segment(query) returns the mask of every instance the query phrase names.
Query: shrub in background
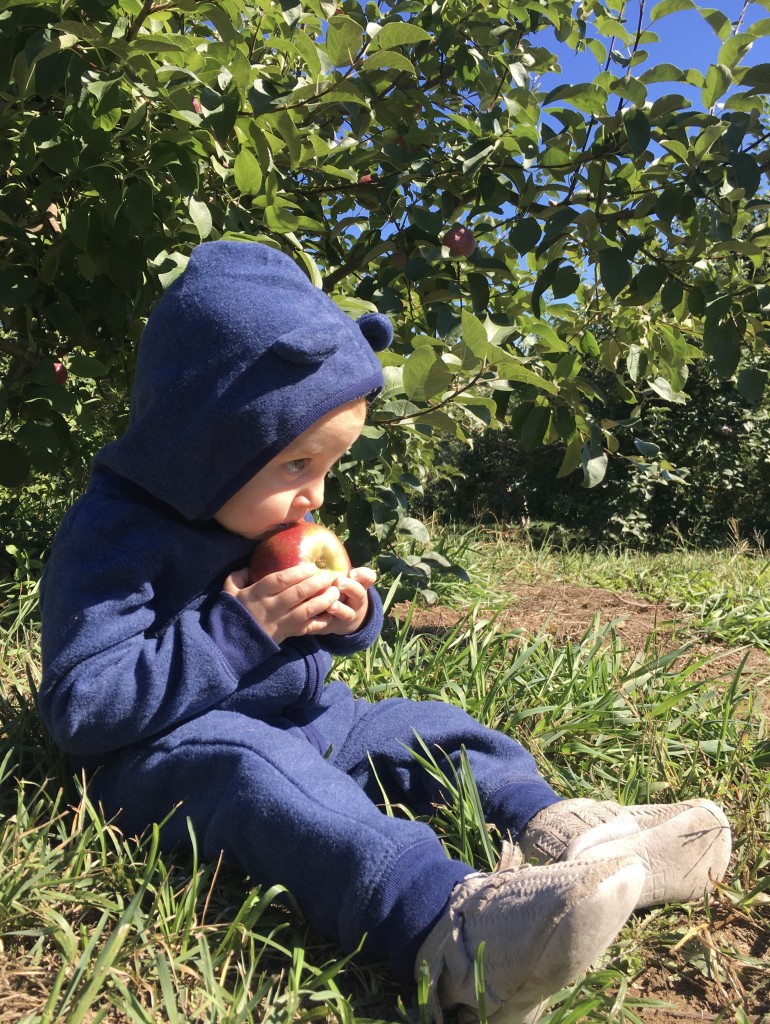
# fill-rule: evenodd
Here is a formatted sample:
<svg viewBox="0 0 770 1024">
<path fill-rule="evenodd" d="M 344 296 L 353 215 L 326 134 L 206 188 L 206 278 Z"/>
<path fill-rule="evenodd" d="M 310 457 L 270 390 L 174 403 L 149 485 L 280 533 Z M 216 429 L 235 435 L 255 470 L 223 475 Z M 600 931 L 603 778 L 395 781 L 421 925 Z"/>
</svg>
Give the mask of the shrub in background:
<svg viewBox="0 0 770 1024">
<path fill-rule="evenodd" d="M 686 386 L 687 404 L 658 404 L 646 413 L 644 439 L 625 438 L 605 479 L 593 489 L 576 487 L 574 478 L 558 478 L 560 453 L 554 448 L 539 448 L 526 453 L 512 428 L 483 432 L 474 439 L 472 447 L 454 445 L 445 449 L 445 458 L 457 471 L 431 483 L 425 502 L 426 511 L 444 513 L 467 523 L 481 520 L 554 524 L 593 544 L 641 543 L 657 549 L 683 540 L 703 546 L 722 545 L 734 531 L 745 537 L 770 531 L 770 409 L 767 402 L 748 404 L 731 382 L 719 379 L 703 362 L 694 366 Z M 676 470 L 660 472 L 660 464 L 676 466 Z"/>
</svg>

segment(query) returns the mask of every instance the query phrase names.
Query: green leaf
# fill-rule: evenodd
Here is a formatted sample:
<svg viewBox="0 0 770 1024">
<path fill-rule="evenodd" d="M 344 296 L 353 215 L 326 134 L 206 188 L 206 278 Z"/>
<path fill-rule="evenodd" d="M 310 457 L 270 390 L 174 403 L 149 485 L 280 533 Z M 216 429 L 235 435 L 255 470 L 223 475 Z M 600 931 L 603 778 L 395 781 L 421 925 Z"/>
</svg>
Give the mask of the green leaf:
<svg viewBox="0 0 770 1024">
<path fill-rule="evenodd" d="M 707 109 L 712 109 L 716 103 L 729 87 L 732 81 L 732 74 L 729 68 L 721 64 L 711 66 L 706 73 L 705 82 L 701 92 L 702 102 Z"/>
<path fill-rule="evenodd" d="M 384 50 L 403 45 L 411 45 L 432 39 L 430 34 L 416 25 L 402 21 L 385 23 L 374 37 L 374 44 L 380 49 Z"/>
<path fill-rule="evenodd" d="M 264 212 L 265 224 L 269 230 L 278 234 L 286 234 L 295 232 L 299 225 L 298 218 L 296 214 L 285 206 L 277 202 L 267 206 Z"/>
<path fill-rule="evenodd" d="M 448 368 L 436 354 L 434 349 L 428 346 L 417 348 L 407 359 L 404 364 L 403 382 L 405 391 L 408 397 L 416 401 L 428 401 L 435 396 L 442 394 L 451 384 L 452 376 Z"/>
<path fill-rule="evenodd" d="M 741 338 L 734 324 L 729 322 L 708 318 L 704 326 L 703 341 L 704 350 L 711 356 L 717 373 L 724 379 L 730 379 L 735 373 L 740 359 L 741 347 Z"/>
<path fill-rule="evenodd" d="M 634 108 L 623 118 L 630 151 L 637 156 L 645 152 L 651 137 L 651 128 L 648 118 L 642 109 Z"/>
<path fill-rule="evenodd" d="M 560 437 L 565 443 L 569 445 L 578 437 L 576 417 L 571 410 L 563 406 L 558 406 L 554 415 L 554 424 Z"/>
<path fill-rule="evenodd" d="M 770 63 L 761 63 L 749 68 L 743 73 L 741 80 L 741 85 L 751 87 L 761 92 L 770 92 Z"/>
<path fill-rule="evenodd" d="M 650 24 L 670 14 L 690 10 L 697 10 L 697 7 L 693 0 L 662 0 L 650 11 Z"/>
<path fill-rule="evenodd" d="M 31 468 L 29 457 L 21 447 L 10 441 L 0 439 L 0 486 L 15 488 L 22 486 L 27 480 Z"/>
<path fill-rule="evenodd" d="M 516 359 L 509 356 L 498 360 L 496 367 L 499 378 L 512 383 L 519 383 L 529 385 L 554 395 L 558 394 L 558 388 L 554 384 L 528 368 Z"/>
<path fill-rule="evenodd" d="M 540 239 L 542 233 L 538 220 L 528 217 L 522 217 L 516 223 L 509 233 L 509 242 L 521 256 L 534 251 Z"/>
<path fill-rule="evenodd" d="M 87 379 L 98 379 L 107 375 L 108 369 L 102 361 L 96 358 L 82 354 L 73 354 L 67 362 L 67 368 L 70 374 L 76 377 Z"/>
<path fill-rule="evenodd" d="M 557 474 L 557 478 L 563 478 L 569 475 L 581 466 L 583 445 L 582 439 L 578 436 L 571 441 L 567 446 L 562 462 Z"/>
<path fill-rule="evenodd" d="M 560 261 L 557 259 L 550 262 L 538 275 L 532 292 L 531 301 L 532 310 L 537 317 L 541 317 L 541 299 L 546 290 L 552 285 L 560 266 Z"/>
<path fill-rule="evenodd" d="M 704 19 L 714 31 L 720 40 L 724 41 L 730 36 L 732 29 L 732 23 L 729 17 L 723 11 L 711 8 L 713 9 L 703 9 L 701 13 Z"/>
<path fill-rule="evenodd" d="M 653 391 L 661 398 L 666 401 L 675 404 L 686 404 L 686 396 L 675 389 L 671 381 L 663 377 L 659 376 L 654 379 L 647 381 L 649 387 Z"/>
<path fill-rule="evenodd" d="M 325 46 L 326 54 L 334 67 L 346 67 L 351 65 L 361 48 L 362 44 L 362 30 L 360 25 L 351 18 L 343 15 L 333 16 L 329 21 Z"/>
<path fill-rule="evenodd" d="M 190 197 L 188 201 L 188 210 L 192 221 L 199 235 L 201 241 L 205 240 L 211 233 L 213 225 L 212 217 L 208 207 L 205 203 L 194 197 Z"/>
<path fill-rule="evenodd" d="M 629 262 L 622 254 L 618 247 L 608 247 L 601 251 L 598 256 L 601 281 L 604 287 L 613 299 L 617 296 L 629 282 L 631 277 L 631 266 Z"/>
<path fill-rule="evenodd" d="M 645 83 L 639 79 L 630 76 L 616 79 L 611 85 L 611 92 L 615 95 L 625 98 L 631 101 L 635 107 L 640 108 L 645 104 L 647 97 L 647 89 Z"/>
<path fill-rule="evenodd" d="M 768 375 L 767 371 L 759 369 L 755 367 L 749 367 L 740 371 L 738 375 L 737 382 L 738 391 L 747 402 L 754 404 L 759 402 L 763 395 Z"/>
<path fill-rule="evenodd" d="M 368 106 L 369 102 L 356 85 L 349 82 L 340 88 L 338 87 L 330 88 L 320 94 L 315 98 L 315 102 L 322 105 L 331 104 L 342 104 L 347 103 L 358 104 Z"/>
<path fill-rule="evenodd" d="M 748 152 L 737 152 L 730 155 L 729 163 L 736 182 L 744 191 L 746 198 L 750 198 L 755 195 L 761 183 L 761 170 L 755 158 Z"/>
<path fill-rule="evenodd" d="M 263 173 L 261 165 L 252 152 L 247 149 L 242 148 L 236 157 L 233 166 L 235 182 L 240 192 L 247 195 L 257 195 L 260 191 L 263 179 Z"/>
<path fill-rule="evenodd" d="M 677 278 L 669 277 L 665 283 L 661 292 L 661 303 L 664 310 L 668 312 L 672 311 L 678 307 L 682 301 L 684 296 L 684 289 L 682 284 Z"/>
<path fill-rule="evenodd" d="M 426 526 L 418 519 L 411 517 L 402 517 L 398 523 L 398 528 L 399 532 L 407 533 L 414 539 L 421 543 L 426 544 L 430 543 L 430 534 Z"/>
<path fill-rule="evenodd" d="M 307 33 L 298 28 L 293 34 L 290 41 L 295 45 L 306 65 L 310 74 L 313 79 L 317 78 L 320 74 L 321 70 L 321 60 L 319 50 L 315 43 L 311 40 Z"/>
<path fill-rule="evenodd" d="M 554 277 L 552 284 L 552 292 L 555 299 L 561 299 L 573 294 L 577 291 L 581 281 L 580 276 L 574 267 L 569 265 L 559 267 Z"/>
<path fill-rule="evenodd" d="M 479 313 L 484 311 L 488 307 L 491 293 L 490 282 L 488 278 L 483 274 L 475 272 L 469 272 L 466 277 L 467 284 L 472 300 L 473 308 L 474 312 Z"/>
<path fill-rule="evenodd" d="M 55 428 L 46 424 L 29 421 L 20 427 L 16 434 L 16 439 L 21 442 L 27 450 L 36 453 L 41 452 L 51 454 L 57 454 L 61 448 L 61 438 Z"/>
<path fill-rule="evenodd" d="M 202 125 L 209 129 L 220 143 L 224 143 L 231 135 L 239 112 L 240 96 L 232 82 L 231 88 L 221 95 L 213 90 L 203 90 L 200 98 L 207 115 L 203 118 Z"/>
<path fill-rule="evenodd" d="M 713 358 L 715 369 L 722 379 L 728 380 L 733 377 L 736 371 L 740 360 L 741 350 L 739 340 L 732 336 L 731 338 L 718 347 L 714 354 Z"/>
<path fill-rule="evenodd" d="M 596 358 L 600 356 L 601 351 L 595 336 L 590 330 L 585 330 L 580 337 L 580 348 L 585 354 Z"/>
<path fill-rule="evenodd" d="M 669 222 L 679 213 L 684 197 L 684 192 L 678 187 L 674 186 L 670 186 L 663 189 L 659 196 L 655 206 L 655 214 L 662 220 Z"/>
<path fill-rule="evenodd" d="M 638 452 L 646 459 L 653 460 L 657 458 L 660 454 L 660 447 L 654 443 L 645 441 L 636 437 L 634 440 L 634 445 Z"/>
<path fill-rule="evenodd" d="M 557 102 L 570 104 L 585 113 L 599 115 L 607 114 L 607 91 L 594 83 L 582 83 L 574 85 L 561 85 L 550 91 L 542 102 L 543 106 Z"/>
<path fill-rule="evenodd" d="M 479 361 L 483 361 L 487 356 L 489 348 L 489 343 L 486 330 L 482 322 L 470 312 L 464 309 L 461 314 L 461 332 L 463 345 L 467 347 Z"/>
<path fill-rule="evenodd" d="M 317 265 L 311 256 L 303 250 L 299 250 L 296 255 L 301 260 L 305 267 L 309 277 L 314 286 L 323 291 L 323 277 Z"/>
<path fill-rule="evenodd" d="M 0 271 L 0 306 L 7 308 L 13 308 L 25 305 L 34 295 L 38 288 L 38 283 L 31 277 L 22 276 L 20 272 L 14 268 Z"/>
<path fill-rule="evenodd" d="M 280 110 L 271 119 L 284 142 L 291 161 L 291 167 L 296 168 L 302 159 L 302 140 L 299 131 L 288 111 Z"/>
<path fill-rule="evenodd" d="M 416 77 L 417 73 L 414 64 L 405 56 L 397 51 L 387 50 L 380 50 L 373 53 L 364 60 L 360 67 L 362 73 L 383 68 L 406 72 L 411 75 Z"/>
<path fill-rule="evenodd" d="M 678 67 L 670 63 L 662 63 L 651 68 L 643 72 L 639 79 L 646 84 L 651 84 L 663 82 L 679 82 L 684 80 L 684 72 Z"/>
<path fill-rule="evenodd" d="M 570 380 L 577 376 L 582 367 L 582 360 L 577 352 L 571 351 L 563 355 L 560 359 L 554 371 L 554 377 L 558 380 Z"/>
<path fill-rule="evenodd" d="M 738 33 L 738 34 L 728 37 L 721 47 L 716 61 L 732 70 L 749 51 L 752 45 L 755 40 L 755 36 L 751 33 Z"/>
<path fill-rule="evenodd" d="M 648 302 L 658 293 L 667 277 L 667 273 L 665 268 L 657 264 L 649 264 L 641 268 L 635 279 L 636 286 L 640 296 L 644 302 Z"/>
<path fill-rule="evenodd" d="M 583 446 L 581 454 L 583 473 L 583 487 L 592 488 L 598 485 L 605 478 L 608 462 L 608 456 L 601 448 L 593 443 L 586 442 Z"/>
<path fill-rule="evenodd" d="M 520 430 L 520 440 L 525 451 L 531 451 L 544 442 L 550 428 L 551 420 L 551 411 L 548 406 L 538 405 L 533 405 Z"/>
<path fill-rule="evenodd" d="M 567 345 L 565 341 L 561 339 L 557 333 L 551 325 L 541 320 L 527 324 L 526 341 L 527 345 L 533 344 L 535 338 L 538 339 L 537 343 L 537 347 L 540 352 L 562 352 L 567 351 Z"/>
</svg>

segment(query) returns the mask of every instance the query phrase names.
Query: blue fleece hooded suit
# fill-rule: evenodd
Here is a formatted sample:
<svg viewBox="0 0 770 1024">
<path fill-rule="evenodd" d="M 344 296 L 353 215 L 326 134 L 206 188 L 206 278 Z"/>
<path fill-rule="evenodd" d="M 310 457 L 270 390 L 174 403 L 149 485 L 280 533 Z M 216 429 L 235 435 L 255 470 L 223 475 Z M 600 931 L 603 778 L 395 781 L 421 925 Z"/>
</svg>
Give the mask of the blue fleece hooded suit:
<svg viewBox="0 0 770 1024">
<path fill-rule="evenodd" d="M 390 800 L 424 814 L 442 795 L 411 754 L 417 733 L 441 762 L 448 760 L 459 770 L 461 747 L 468 755 L 488 820 L 516 835 L 534 814 L 557 799 L 522 746 L 448 704 L 392 699 L 373 704 L 356 698 L 342 681 L 326 682 L 334 657 L 362 650 L 376 641 L 382 622 L 382 604 L 372 588 L 366 620 L 354 635 L 290 638 L 278 646 L 222 584 L 229 574 L 247 563 L 254 543 L 224 529 L 212 518 L 219 508 L 278 453 L 325 413 L 382 388 L 381 366 L 374 350 L 389 345 L 393 331 L 385 317 L 373 313 L 354 323 L 284 254 L 256 243 L 212 242 L 196 247 L 183 274 L 171 285 L 149 319 L 139 347 L 130 421 L 124 436 L 97 454 L 87 492 L 67 514 L 57 535 L 42 585 L 43 677 L 39 698 L 41 715 L 55 740 L 89 776 L 92 797 L 131 834 L 169 817 L 161 832 L 166 848 L 189 844 L 188 818 L 206 858 L 223 854 L 261 884 L 287 886 L 311 924 L 350 952 L 362 941 L 370 957 L 387 961 L 397 979 L 411 978 L 417 950 L 470 866 L 448 858 L 433 831 L 425 823 L 389 817 L 378 808 L 383 784 Z"/>
</svg>

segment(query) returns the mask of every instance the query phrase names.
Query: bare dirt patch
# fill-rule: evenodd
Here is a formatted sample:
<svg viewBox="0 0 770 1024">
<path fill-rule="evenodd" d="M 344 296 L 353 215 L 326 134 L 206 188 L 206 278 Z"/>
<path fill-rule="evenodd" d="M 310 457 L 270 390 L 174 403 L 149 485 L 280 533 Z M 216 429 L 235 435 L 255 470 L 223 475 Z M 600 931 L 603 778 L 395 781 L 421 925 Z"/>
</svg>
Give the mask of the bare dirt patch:
<svg viewBox="0 0 770 1024">
<path fill-rule="evenodd" d="M 647 1001 L 661 1005 L 644 1005 L 640 1012 L 641 1019 L 650 1024 L 674 1024 L 685 1021 L 715 1022 L 747 1019 L 755 1024 L 768 1020 L 770 1012 L 770 973 L 768 957 L 770 943 L 767 930 L 759 928 L 734 908 L 729 900 L 718 894 L 710 900 L 710 913 L 681 917 L 676 934 L 672 934 L 662 956 L 660 946 L 633 986 L 634 994 Z"/>
<path fill-rule="evenodd" d="M 770 716 L 770 657 L 758 648 L 745 647 L 735 648 L 722 644 L 700 633 L 697 621 L 687 618 L 665 605 L 643 601 L 630 594 L 618 593 L 595 587 L 581 587 L 568 583 L 526 584 L 518 583 L 509 589 L 509 602 L 487 610 L 501 631 L 520 631 L 526 635 L 549 634 L 559 643 L 580 642 L 595 620 L 605 628 L 611 623 L 630 659 L 648 650 L 666 653 L 687 646 L 683 659 L 690 663 L 708 658 L 708 664 L 695 673 L 695 677 L 731 680 L 739 669 L 743 678 L 752 684 L 759 713 Z M 442 632 L 455 626 L 467 613 L 463 610 L 439 605 L 418 607 L 412 614 L 412 629 L 426 632 Z M 396 606 L 396 612 L 402 620 L 409 610 L 406 604 Z"/>
</svg>

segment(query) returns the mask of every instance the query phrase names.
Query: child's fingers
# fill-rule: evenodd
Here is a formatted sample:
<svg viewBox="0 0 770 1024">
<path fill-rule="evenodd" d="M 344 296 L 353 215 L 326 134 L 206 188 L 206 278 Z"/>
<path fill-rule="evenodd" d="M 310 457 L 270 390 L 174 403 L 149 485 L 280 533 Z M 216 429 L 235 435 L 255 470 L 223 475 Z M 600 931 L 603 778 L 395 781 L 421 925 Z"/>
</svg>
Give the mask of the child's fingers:
<svg viewBox="0 0 770 1024">
<path fill-rule="evenodd" d="M 274 596 L 296 587 L 305 585 L 300 593 L 305 597 L 309 596 L 315 591 L 327 588 L 336 578 L 336 574 L 326 570 L 320 570 L 311 563 L 303 562 L 284 570 L 267 575 L 253 585 L 261 596 Z"/>
<path fill-rule="evenodd" d="M 329 586 L 325 590 L 294 606 L 286 615 L 286 619 L 303 632 L 309 621 L 327 616 L 334 605 L 339 602 L 340 593 L 337 587 Z"/>
<path fill-rule="evenodd" d="M 339 589 L 344 600 L 352 602 L 359 603 L 366 598 L 366 588 L 356 579 L 349 577 L 339 577 L 335 582 Z"/>
<path fill-rule="evenodd" d="M 358 609 L 341 601 L 337 601 L 329 610 L 329 614 L 339 623 L 346 624 L 350 624 L 354 623 L 358 615 Z"/>
<path fill-rule="evenodd" d="M 244 568 L 233 572 L 225 580 L 223 586 L 224 591 L 234 596 L 248 585 L 248 569 Z"/>
<path fill-rule="evenodd" d="M 304 635 L 309 636 L 330 632 L 331 625 L 334 621 L 333 616 L 325 615 L 310 620 L 305 624 Z"/>
<path fill-rule="evenodd" d="M 361 585 L 364 589 L 368 589 L 369 587 L 373 586 L 377 578 L 376 572 L 367 566 L 351 568 L 347 578 L 355 581 Z"/>
</svg>

